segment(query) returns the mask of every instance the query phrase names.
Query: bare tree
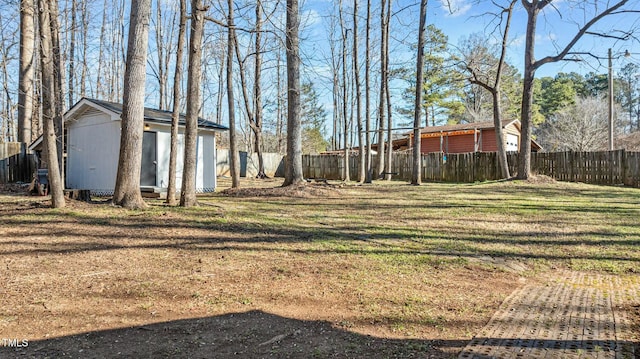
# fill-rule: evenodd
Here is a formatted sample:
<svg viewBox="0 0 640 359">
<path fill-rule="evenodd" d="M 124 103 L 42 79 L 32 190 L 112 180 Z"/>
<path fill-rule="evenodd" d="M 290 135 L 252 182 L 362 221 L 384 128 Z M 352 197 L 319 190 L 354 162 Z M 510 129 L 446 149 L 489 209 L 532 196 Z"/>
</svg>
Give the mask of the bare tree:
<svg viewBox="0 0 640 359">
<path fill-rule="evenodd" d="M 286 31 L 287 82 L 287 97 L 288 101 L 287 108 L 287 154 L 285 172 L 285 178 L 283 186 L 294 185 L 303 182 L 301 135 L 301 127 L 300 78 L 299 30 L 300 17 L 299 13 L 298 0 L 287 0 Z"/>
<path fill-rule="evenodd" d="M 362 95 L 360 79 L 360 68 L 358 52 L 358 46 L 359 48 L 358 40 L 359 36 L 358 32 L 359 10 L 358 5 L 359 0 L 354 0 L 353 19 L 353 46 L 354 50 L 353 57 L 354 76 L 356 97 L 356 118 L 358 130 L 358 135 L 359 157 L 360 161 L 359 166 L 358 181 L 363 184 L 366 180 L 366 178 L 365 144 L 363 128 L 362 109 Z"/>
<path fill-rule="evenodd" d="M 422 180 L 421 172 L 421 160 L 422 156 L 421 149 L 421 142 L 420 127 L 422 108 L 424 58 L 424 47 L 426 40 L 426 19 L 428 0 L 421 0 L 420 9 L 419 28 L 419 32 L 417 52 L 416 75 L 415 97 L 414 110 L 413 135 L 413 167 L 411 184 L 416 185 L 420 185 Z"/>
<path fill-rule="evenodd" d="M 57 98 L 55 94 L 55 89 L 62 86 L 54 84 L 58 79 L 55 73 L 54 46 L 54 32 L 59 30 L 56 26 L 57 22 L 52 22 L 51 15 L 51 8 L 57 8 L 57 0 L 39 0 L 39 3 L 40 57 L 42 72 L 43 100 L 43 137 L 44 157 L 48 167 L 49 184 L 50 188 L 52 207 L 57 208 L 64 207 L 65 203 L 64 196 L 64 189 L 60 173 L 56 145 L 56 135 L 54 129 L 54 123 L 58 117 L 62 117 L 62 113 L 58 112 L 60 107 L 56 105 Z"/>
<path fill-rule="evenodd" d="M 108 0 L 104 0 L 104 4 L 103 4 L 105 11 L 103 11 L 102 21 L 100 31 L 99 43 L 98 58 L 98 64 L 96 76 L 96 87 L 95 96 L 102 97 L 102 91 L 103 71 L 104 67 L 103 66 L 104 50 L 106 39 L 107 17 L 107 13 L 106 9 Z"/>
<path fill-rule="evenodd" d="M 0 115 L 0 121 L 3 127 L 0 131 L 0 142 L 9 141 L 14 142 L 19 135 L 16 127 L 15 114 L 16 105 L 14 104 L 11 87 L 9 64 L 14 57 L 14 49 L 19 46 L 19 40 L 17 40 L 16 34 L 11 32 L 6 33 L 2 30 L 6 29 L 4 21 L 5 14 L 0 14 L 0 67 L 2 72 L 2 76 L 0 81 L 4 95 L 2 99 L 3 106 Z M 12 19 L 11 13 L 6 15 Z"/>
<path fill-rule="evenodd" d="M 366 183 L 371 183 L 372 179 L 372 170 L 371 139 L 371 120 L 370 97 L 370 52 L 371 44 L 370 46 L 371 23 L 371 0 L 367 0 L 366 30 L 365 49 L 365 141 L 366 151 L 364 160 L 366 173 L 365 180 Z"/>
<path fill-rule="evenodd" d="M 170 50 L 165 48 L 163 14 L 161 0 L 157 0 L 156 8 L 155 27 L 155 37 L 157 61 L 157 70 L 156 75 L 158 82 L 159 109 L 164 110 L 167 105 L 165 102 L 165 93 L 167 89 L 167 83 L 168 75 L 165 70 L 164 51 L 170 52 Z"/>
<path fill-rule="evenodd" d="M 176 205 L 176 181 L 179 129 L 180 107 L 181 88 L 180 84 L 183 72 L 183 51 L 186 39 L 186 25 L 187 19 L 186 0 L 180 0 L 180 7 L 178 40 L 176 52 L 176 62 L 173 83 L 173 102 L 170 145 L 169 172 L 166 204 Z"/>
<path fill-rule="evenodd" d="M 254 120 L 252 124 L 250 124 L 254 135 L 254 149 L 257 154 L 258 160 L 258 172 L 256 176 L 258 178 L 266 178 L 264 164 L 264 160 L 262 152 L 262 125 L 263 121 L 262 102 L 261 76 L 262 66 L 262 0 L 257 0 L 255 10 L 256 25 L 255 26 L 255 36 L 254 91 Z"/>
<path fill-rule="evenodd" d="M 538 68 L 545 64 L 566 60 L 571 51 L 578 41 L 586 34 L 623 39 L 628 37 L 630 33 L 628 29 L 623 31 L 624 37 L 619 37 L 612 34 L 591 33 L 590 29 L 600 20 L 610 15 L 636 11 L 632 10 L 625 11 L 624 6 L 630 0 L 613 1 L 597 1 L 591 2 L 575 1 L 567 1 L 576 6 L 582 6 L 585 20 L 574 36 L 557 54 L 541 58 L 536 60 L 534 54 L 538 16 L 543 9 L 552 4 L 553 0 L 520 0 L 527 13 L 527 25 L 525 37 L 524 68 L 523 80 L 522 115 L 520 153 L 517 179 L 528 179 L 531 174 L 531 147 L 533 120 L 533 95 L 535 74 Z M 595 13 L 590 19 L 587 10 L 588 6 L 593 6 Z M 569 60 L 578 60 L 574 58 Z"/>
<path fill-rule="evenodd" d="M 54 90 L 56 113 L 54 120 L 54 127 L 58 146 L 56 146 L 58 158 L 60 177 L 60 182 L 63 190 L 65 186 L 64 163 L 64 149 L 65 145 L 64 126 L 64 121 L 63 117 L 64 111 L 64 87 L 63 83 L 64 75 L 64 67 L 61 49 L 59 17 L 57 0 L 48 2 L 51 27 L 51 39 L 55 79 L 54 83 Z"/>
<path fill-rule="evenodd" d="M 113 199 L 113 203 L 131 209 L 139 209 L 147 207 L 140 193 L 140 179 L 142 155 L 142 144 L 144 128 L 144 105 L 147 51 L 150 13 L 151 13 L 151 0 L 132 0 L 131 5 L 130 20 L 126 66 L 124 80 L 124 98 L 121 119 L 121 137 L 118 169 Z"/>
<path fill-rule="evenodd" d="M 82 22 L 82 66 L 80 82 L 80 97 L 86 97 L 86 83 L 88 63 L 87 52 L 88 42 L 89 24 L 88 1 L 83 1 L 82 4 L 81 20 Z"/>
<path fill-rule="evenodd" d="M 497 154 L 501 171 L 502 178 L 510 178 L 509 168 L 507 160 L 506 149 L 502 124 L 502 98 L 501 83 L 506 54 L 510 26 L 514 7 L 518 0 L 511 0 L 508 6 L 501 9 L 499 28 L 503 18 L 502 14 L 507 16 L 504 20 L 504 29 L 502 32 L 501 53 L 494 70 L 487 71 L 483 69 L 482 58 L 475 58 L 469 55 L 466 67 L 471 75 L 469 81 L 473 84 L 481 86 L 491 93 L 493 102 L 493 116 L 497 149 Z M 488 66 L 492 67 L 493 63 Z"/>
<path fill-rule="evenodd" d="M 385 180 L 391 180 L 392 165 L 393 143 L 392 132 L 393 128 L 391 94 L 389 88 L 389 64 L 390 60 L 389 45 L 390 34 L 391 8 L 392 0 L 387 0 L 387 10 L 385 16 L 386 17 L 384 25 L 384 50 L 382 55 L 385 59 L 384 64 L 384 81 L 381 86 L 384 86 L 384 94 L 386 98 L 387 124 L 387 144 L 386 151 L 387 149 L 385 168 Z"/>
<path fill-rule="evenodd" d="M 350 155 L 351 151 L 349 141 L 349 122 L 347 119 L 348 97 L 347 82 L 347 43 L 348 29 L 346 28 L 343 16 L 343 4 L 341 0 L 339 2 L 339 14 L 341 34 L 342 54 L 342 109 L 343 131 L 344 138 L 343 145 L 343 158 L 344 162 L 343 167 L 343 181 L 350 181 Z"/>
<path fill-rule="evenodd" d="M 71 0 L 71 8 L 69 16 L 71 17 L 71 26 L 69 30 L 70 34 L 68 64 L 68 107 L 73 106 L 75 98 L 74 94 L 75 88 L 75 59 L 77 18 L 76 14 L 77 12 L 77 0 Z"/>
<path fill-rule="evenodd" d="M 552 151 L 565 151 L 569 150 L 580 151 L 606 150 L 608 141 L 607 133 L 608 131 L 608 124 L 603 119 L 607 118 L 608 110 L 607 103 L 601 99 L 596 97 L 591 97 L 587 98 L 577 98 L 575 104 L 568 108 L 564 108 L 549 119 L 549 123 L 545 123 L 545 128 L 540 135 L 546 148 Z"/>
<path fill-rule="evenodd" d="M 197 149 L 198 125 L 198 119 L 200 111 L 200 101 L 201 89 L 200 85 L 202 70 L 202 41 L 204 30 L 204 16 L 207 9 L 203 7 L 202 0 L 191 0 L 191 28 L 190 39 L 187 88 L 187 104 L 184 139 L 185 141 L 181 197 L 180 201 L 180 205 L 186 207 L 197 206 L 196 189 L 196 171 Z"/>
<path fill-rule="evenodd" d="M 244 64 L 244 60 L 241 56 L 239 46 L 235 32 L 233 37 L 235 52 L 238 63 L 240 79 L 240 84 L 246 113 L 251 130 L 254 136 L 254 150 L 257 154 L 258 158 L 258 172 L 255 178 L 267 178 L 264 169 L 264 162 L 262 152 L 262 102 L 260 80 L 261 82 L 261 55 L 262 47 L 261 43 L 262 9 L 261 11 L 262 4 L 259 0 L 256 5 L 255 50 L 254 84 L 253 91 L 253 106 L 251 106 L 251 99 L 249 95 Z"/>
<path fill-rule="evenodd" d="M 240 162 L 238 150 L 235 117 L 235 109 L 233 83 L 233 59 L 235 47 L 235 33 L 234 14 L 233 10 L 234 4 L 232 0 L 228 0 L 228 13 L 227 26 L 228 30 L 227 51 L 227 94 L 228 106 L 229 128 L 229 142 L 230 146 L 229 150 L 230 162 L 230 169 L 232 181 L 232 188 L 238 188 L 240 185 Z"/>
<path fill-rule="evenodd" d="M 332 117 L 333 121 L 331 143 L 332 150 L 338 150 L 341 145 L 341 133 L 340 129 L 343 115 L 343 110 L 339 108 L 340 96 L 340 89 L 341 83 L 339 74 L 340 72 L 340 58 L 338 55 L 338 41 L 336 38 L 336 26 L 335 16 L 331 16 L 329 35 L 330 62 L 332 77 Z M 342 30 L 340 33 L 340 38 L 342 38 Z M 338 8 L 340 12 L 341 7 Z"/>
<path fill-rule="evenodd" d="M 34 51 L 35 43 L 35 36 L 34 5 L 33 0 L 21 0 L 20 5 L 20 53 L 19 86 L 18 113 L 18 142 L 30 143 L 32 136 L 32 124 L 34 112 L 34 88 L 33 90 L 35 63 L 35 55 Z"/>
<path fill-rule="evenodd" d="M 377 169 L 375 177 L 377 179 L 382 177 L 385 170 L 385 143 L 384 139 L 385 119 L 385 114 L 386 108 L 385 104 L 386 98 L 385 94 L 386 86 L 386 64 L 387 58 L 385 55 L 386 44 L 385 27 L 386 18 L 385 14 L 386 10 L 386 0 L 381 0 L 381 13 L 380 17 L 381 37 L 380 54 L 381 52 L 380 67 L 380 83 L 378 111 L 378 137 L 377 160 Z"/>
<path fill-rule="evenodd" d="M 276 85 L 277 97 L 276 104 L 277 108 L 276 113 L 276 127 L 277 145 L 278 153 L 285 153 L 284 144 L 284 110 L 283 112 L 284 102 L 284 87 L 281 74 L 281 59 L 282 56 L 280 48 L 276 52 Z"/>
<path fill-rule="evenodd" d="M 158 103 L 159 109 L 164 110 L 169 106 L 169 85 L 168 81 L 172 50 L 174 45 L 175 11 L 171 17 L 171 12 L 168 12 L 163 5 L 163 1 L 158 0 L 156 4 L 155 16 L 152 20 L 155 34 L 155 62 L 149 61 L 151 70 L 158 83 Z"/>
</svg>

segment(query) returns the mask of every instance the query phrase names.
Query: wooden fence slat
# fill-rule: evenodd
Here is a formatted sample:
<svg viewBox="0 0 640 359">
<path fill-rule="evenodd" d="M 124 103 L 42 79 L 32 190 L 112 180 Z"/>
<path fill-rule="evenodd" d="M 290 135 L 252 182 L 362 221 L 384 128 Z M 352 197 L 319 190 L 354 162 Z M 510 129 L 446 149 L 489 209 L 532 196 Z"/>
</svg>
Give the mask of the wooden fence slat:
<svg viewBox="0 0 640 359">
<path fill-rule="evenodd" d="M 35 169 L 35 162 L 34 155 L 30 155 L 26 154 L 26 145 L 22 143 L 17 143 L 0 143 L 0 183 L 25 182 L 30 182 L 33 173 Z"/>
<path fill-rule="evenodd" d="M 619 151 L 581 152 L 531 153 L 531 169 L 534 174 L 545 175 L 560 181 L 566 181 L 608 185 L 623 184 L 636 187 L 640 187 L 640 152 Z M 422 155 L 422 181 L 471 182 L 493 180 L 499 179 L 501 173 L 496 153 L 476 153 L 455 154 L 431 153 Z M 344 161 L 342 154 L 327 154 L 323 155 L 303 155 L 303 172 L 306 177 L 340 180 L 343 174 Z M 411 152 L 403 152 L 393 154 L 392 165 L 393 179 L 410 181 L 413 161 Z M 0 182 L 12 177 L 23 177 L 22 172 L 14 174 L 15 163 L 7 164 L 5 160 L 0 160 Z M 359 156 L 351 155 L 349 161 L 351 180 L 357 179 L 360 160 Z M 510 172 L 512 176 L 517 174 L 518 153 L 509 153 L 507 157 Z M 376 156 L 372 155 L 372 163 L 375 169 Z"/>
</svg>

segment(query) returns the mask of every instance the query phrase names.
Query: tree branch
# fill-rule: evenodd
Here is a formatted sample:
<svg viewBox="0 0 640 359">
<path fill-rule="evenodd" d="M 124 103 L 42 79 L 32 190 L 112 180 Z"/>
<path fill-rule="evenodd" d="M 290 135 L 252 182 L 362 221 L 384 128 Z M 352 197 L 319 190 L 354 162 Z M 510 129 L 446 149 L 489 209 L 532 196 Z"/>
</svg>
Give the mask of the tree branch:
<svg viewBox="0 0 640 359">
<path fill-rule="evenodd" d="M 603 18 L 619 9 L 626 4 L 629 0 L 622 0 L 612 6 L 606 9 L 601 13 L 596 16 L 586 23 L 560 53 L 555 56 L 548 56 L 536 61 L 532 65 L 534 69 L 536 69 L 543 65 L 547 63 L 557 62 L 564 59 L 569 52 L 573 47 L 581 38 L 588 30 L 593 25 Z M 545 0 L 537 4 L 539 5 L 543 3 L 550 3 L 552 0 Z"/>
</svg>

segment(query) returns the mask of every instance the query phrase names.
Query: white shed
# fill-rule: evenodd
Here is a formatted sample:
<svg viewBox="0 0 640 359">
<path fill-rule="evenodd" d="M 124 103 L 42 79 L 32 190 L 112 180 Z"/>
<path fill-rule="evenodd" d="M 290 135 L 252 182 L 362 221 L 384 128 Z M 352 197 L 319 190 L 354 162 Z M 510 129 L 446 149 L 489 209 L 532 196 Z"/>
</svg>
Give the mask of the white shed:
<svg viewBox="0 0 640 359">
<path fill-rule="evenodd" d="M 119 154 L 122 104 L 86 98 L 83 98 L 65 114 L 66 138 L 66 188 L 89 189 L 93 195 L 111 195 L 114 190 Z M 170 143 L 171 112 L 145 108 L 144 121 L 143 154 L 141 172 L 141 188 L 163 189 L 168 186 L 168 177 Z M 197 158 L 196 167 L 196 192 L 213 192 L 216 187 L 216 131 L 226 131 L 227 127 L 199 118 L 198 125 Z M 181 114 L 178 143 L 179 150 L 177 158 L 176 189 L 181 189 L 184 144 L 183 137 L 185 118 Z"/>
</svg>

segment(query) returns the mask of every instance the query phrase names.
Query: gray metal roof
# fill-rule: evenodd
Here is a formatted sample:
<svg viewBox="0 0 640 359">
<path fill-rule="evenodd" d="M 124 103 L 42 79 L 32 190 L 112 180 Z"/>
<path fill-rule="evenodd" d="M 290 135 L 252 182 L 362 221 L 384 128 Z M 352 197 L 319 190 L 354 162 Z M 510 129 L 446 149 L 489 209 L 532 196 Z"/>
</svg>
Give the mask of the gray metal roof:
<svg viewBox="0 0 640 359">
<path fill-rule="evenodd" d="M 172 118 L 172 112 L 170 111 L 159 110 L 145 107 L 144 112 L 144 118 L 146 121 L 158 123 L 171 124 Z M 123 104 L 88 98 L 83 98 L 86 100 L 98 106 L 118 114 L 122 114 Z M 228 130 L 228 127 L 216 123 L 199 117 L 198 120 L 198 126 L 201 128 L 217 130 Z M 185 115 L 180 113 L 179 125 L 184 126 L 185 124 Z"/>
</svg>

